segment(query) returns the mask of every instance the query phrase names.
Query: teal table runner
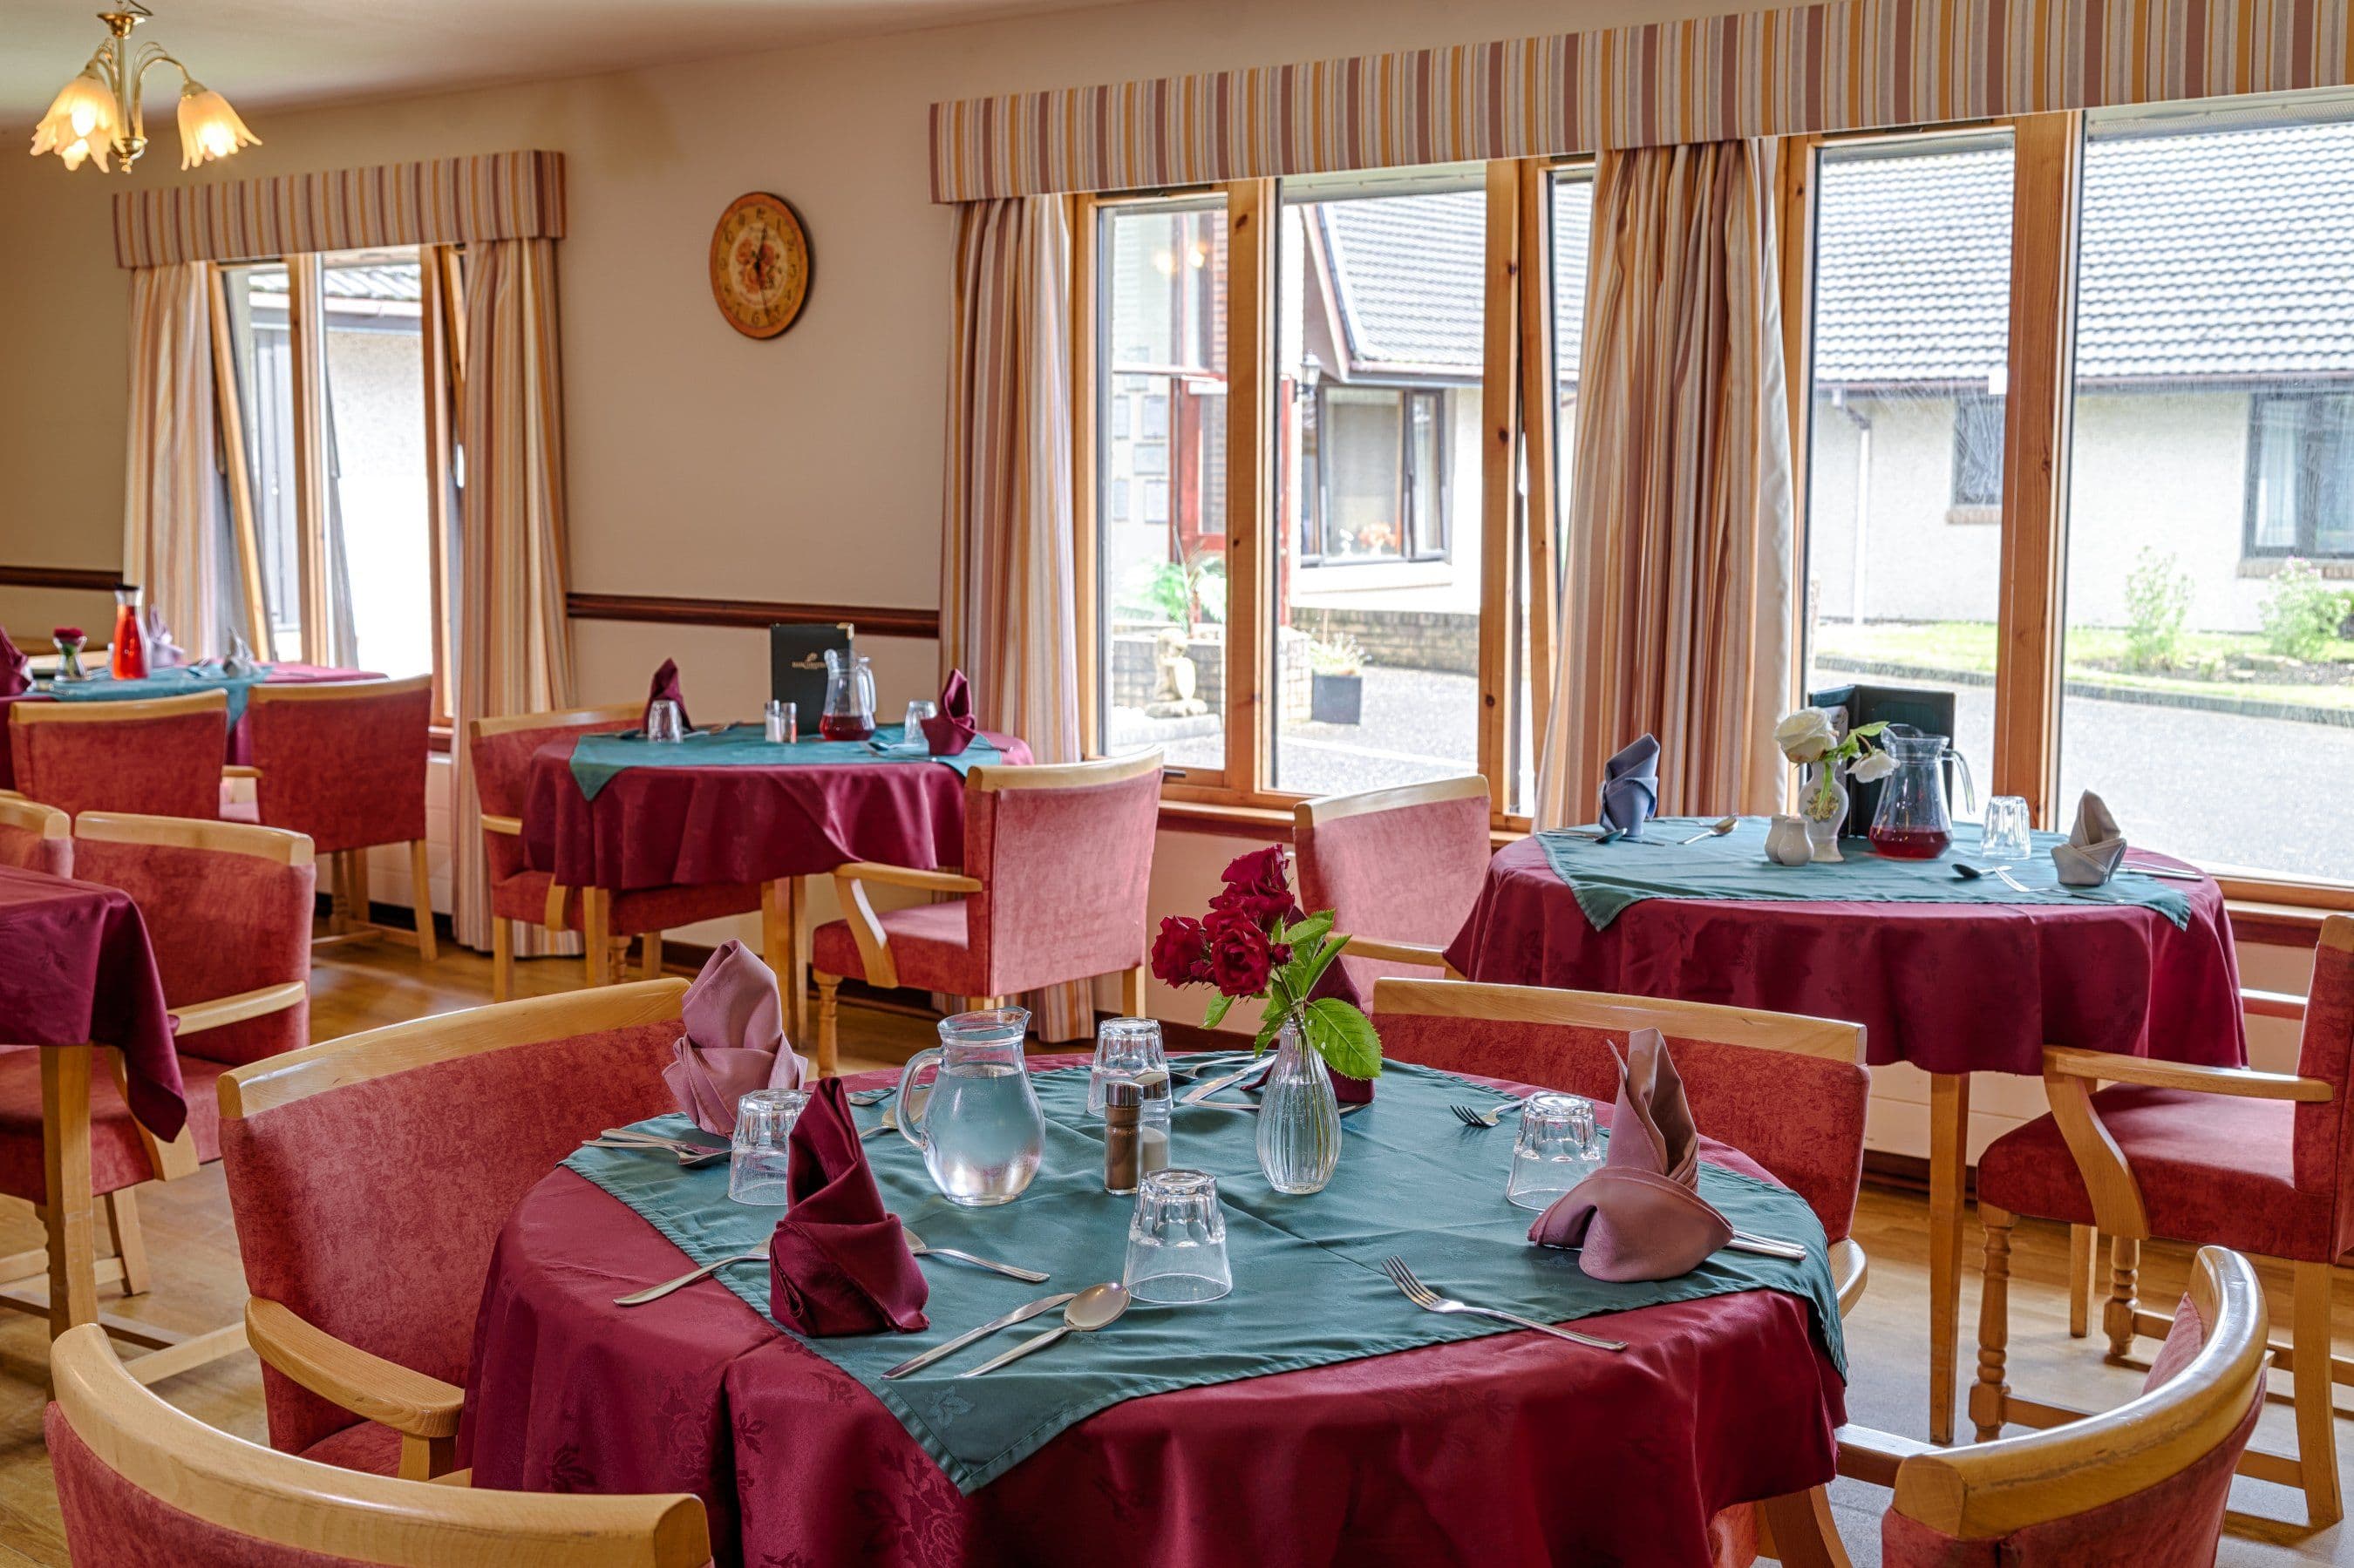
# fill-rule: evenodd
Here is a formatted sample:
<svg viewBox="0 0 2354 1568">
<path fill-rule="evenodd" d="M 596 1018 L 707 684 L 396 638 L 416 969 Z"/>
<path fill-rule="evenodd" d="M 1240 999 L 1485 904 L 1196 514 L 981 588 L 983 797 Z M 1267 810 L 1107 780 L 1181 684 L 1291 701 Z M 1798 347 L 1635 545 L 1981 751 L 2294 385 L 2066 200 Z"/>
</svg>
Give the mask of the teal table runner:
<svg viewBox="0 0 2354 1568">
<path fill-rule="evenodd" d="M 177 667 L 133 679 L 118 680 L 101 670 L 79 682 L 50 682 L 46 689 L 56 700 L 70 702 L 142 700 L 186 695 L 217 689 L 227 693 L 227 723 L 232 728 L 242 719 L 250 688 L 268 680 L 270 666 L 257 666 L 250 673 L 233 676 Z"/>
<path fill-rule="evenodd" d="M 877 751 L 866 742 L 803 738 L 792 743 L 768 742 L 762 724 L 742 724 L 692 734 L 677 744 L 652 744 L 636 731 L 588 734 L 577 740 L 570 760 L 570 771 L 584 798 L 593 800 L 616 774 L 629 768 L 769 767 L 894 763 L 919 763 L 949 767 L 962 776 L 973 766 L 1002 762 L 1003 754 L 986 738 L 976 737 L 963 752 L 952 757 L 931 757 L 919 740 L 911 747 L 903 742 L 903 726 L 880 726 L 873 739 L 886 750 Z"/>
<path fill-rule="evenodd" d="M 1911 902 L 2060 908 L 2094 902 L 2148 907 L 2187 929 L 2191 903 L 2181 884 L 2123 869 L 2100 889 L 2062 888 L 2048 851 L 2065 835 L 2032 833 L 2033 853 L 2024 861 L 2002 863 L 2030 892 L 2024 895 L 1992 876 L 1966 881 L 1954 871 L 1956 860 L 1991 868 L 1979 855 L 1979 825 L 1957 822 L 1949 852 L 1935 861 L 1903 861 L 1877 855 L 1863 837 L 1841 839 L 1842 862 L 1785 867 L 1768 862 L 1763 850 L 1768 825 L 1765 819 L 1744 818 L 1732 833 L 1686 845 L 1676 842 L 1705 829 L 1707 819 L 1663 818 L 1647 824 L 1644 840 L 1606 843 L 1553 831 L 1538 834 L 1543 854 L 1596 930 L 1606 928 L 1630 905 L 1647 898 L 1801 902 Z"/>
<path fill-rule="evenodd" d="M 955 1376 L 1060 1320 L 1058 1312 L 999 1334 L 896 1383 L 881 1379 L 886 1368 L 1032 1298 L 1121 1278 L 1132 1200 L 1102 1192 L 1100 1119 L 1087 1116 L 1084 1066 L 1033 1075 L 1048 1123 L 1042 1172 L 1022 1198 L 999 1209 L 960 1210 L 937 1194 L 915 1149 L 895 1132 L 864 1144 L 886 1205 L 928 1243 L 1051 1272 L 1051 1282 L 1034 1287 L 944 1260 L 927 1260 L 928 1332 L 804 1340 L 873 1393 L 966 1494 L 977 1490 L 1087 1415 L 1128 1399 L 1515 1330 L 1492 1319 L 1431 1314 L 1411 1305 L 1377 1269 L 1394 1253 L 1441 1293 L 1553 1321 L 1765 1287 L 1806 1298 L 1819 1339 L 1844 1375 L 1844 1351 L 1824 1231 L 1806 1203 L 1791 1192 L 1704 1162 L 1701 1190 L 1739 1229 L 1805 1244 L 1804 1264 L 1723 1251 L 1679 1279 L 1617 1285 L 1587 1278 L 1571 1253 L 1528 1244 L 1533 1214 L 1503 1200 L 1513 1128 L 1469 1129 L 1447 1110 L 1450 1103 L 1495 1097 L 1453 1075 L 1392 1063 L 1372 1106 L 1344 1120 L 1343 1155 L 1331 1186 L 1310 1198 L 1274 1194 L 1256 1166 L 1256 1114 L 1208 1105 L 1177 1107 L 1173 1159 L 1218 1175 L 1235 1288 L 1220 1302 L 1178 1307 L 1135 1306 L 1110 1329 L 1058 1343 L 981 1380 Z M 725 1164 L 693 1171 L 638 1152 L 583 1148 L 564 1163 L 637 1212 L 698 1265 L 762 1245 L 783 1210 L 731 1202 Z M 751 1263 L 721 1269 L 722 1281 L 768 1318 L 768 1266 Z M 675 1134 L 686 1119 L 666 1116 L 641 1125 Z M 1565 1357 L 1611 1354 L 1563 1343 Z"/>
</svg>

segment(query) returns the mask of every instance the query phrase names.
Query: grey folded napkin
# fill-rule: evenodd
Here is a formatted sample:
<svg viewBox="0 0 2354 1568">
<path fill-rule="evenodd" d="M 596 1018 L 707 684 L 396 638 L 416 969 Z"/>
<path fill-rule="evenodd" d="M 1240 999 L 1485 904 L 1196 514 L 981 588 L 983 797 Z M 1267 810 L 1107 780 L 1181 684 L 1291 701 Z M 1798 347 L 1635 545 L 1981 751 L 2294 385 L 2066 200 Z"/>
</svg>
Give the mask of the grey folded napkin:
<svg viewBox="0 0 2354 1568">
<path fill-rule="evenodd" d="M 1647 732 L 1606 760 L 1599 795 L 1598 819 L 1604 827 L 1617 830 L 1633 838 L 1640 838 L 1643 825 L 1658 811 L 1658 765 L 1660 747 L 1655 736 Z"/>
<path fill-rule="evenodd" d="M 2067 841 L 2052 848 L 2058 881 L 2066 886 L 2098 887 L 2108 882 L 2120 864 L 2127 844 L 2115 818 L 2097 793 L 2086 789 L 2081 796 L 2077 813 Z"/>
</svg>

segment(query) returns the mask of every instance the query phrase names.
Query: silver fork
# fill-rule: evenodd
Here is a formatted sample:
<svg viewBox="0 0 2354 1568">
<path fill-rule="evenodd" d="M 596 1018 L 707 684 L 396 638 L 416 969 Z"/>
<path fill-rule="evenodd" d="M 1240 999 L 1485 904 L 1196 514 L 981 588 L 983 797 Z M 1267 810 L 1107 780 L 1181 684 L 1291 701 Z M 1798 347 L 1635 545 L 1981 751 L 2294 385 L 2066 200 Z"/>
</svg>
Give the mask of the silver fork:
<svg viewBox="0 0 2354 1568">
<path fill-rule="evenodd" d="M 918 1257 L 929 1255 L 951 1259 L 1011 1277 L 1033 1283 L 1045 1282 L 1050 1277 L 1049 1274 L 981 1258 L 971 1254 L 952 1248 L 930 1246 L 903 1224 L 902 1234 L 912 1254 Z"/>
<path fill-rule="evenodd" d="M 892 1097 L 896 1092 L 896 1088 L 885 1086 L 850 1092 L 845 1097 L 853 1107 L 866 1107 L 879 1104 Z"/>
<path fill-rule="evenodd" d="M 1522 1103 L 1518 1098 L 1484 1109 L 1463 1104 L 1450 1104 L 1449 1110 L 1466 1125 L 1488 1128 L 1497 1128 L 1500 1115 L 1522 1108 Z"/>
<path fill-rule="evenodd" d="M 897 1130 L 896 1109 L 896 1105 L 885 1108 L 877 1124 L 861 1132 L 859 1136 L 861 1141 L 875 1137 L 883 1133 Z"/>
<path fill-rule="evenodd" d="M 1499 1309 L 1472 1305 L 1441 1296 L 1424 1285 L 1401 1258 L 1392 1255 L 1384 1259 L 1381 1268 L 1402 1293 L 1422 1309 L 1443 1314 L 1472 1314 L 1506 1321 L 1514 1325 L 1599 1350 L 1620 1351 L 1626 1348 L 1624 1342 L 1594 1337 L 1543 1323 Z"/>
</svg>

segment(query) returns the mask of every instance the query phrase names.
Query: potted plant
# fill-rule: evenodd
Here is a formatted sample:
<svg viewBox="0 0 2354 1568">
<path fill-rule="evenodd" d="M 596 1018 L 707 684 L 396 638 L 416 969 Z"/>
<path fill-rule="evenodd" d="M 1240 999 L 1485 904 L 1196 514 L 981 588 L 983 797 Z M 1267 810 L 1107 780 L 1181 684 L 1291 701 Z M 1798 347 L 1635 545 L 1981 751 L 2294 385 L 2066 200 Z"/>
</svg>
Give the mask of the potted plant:
<svg viewBox="0 0 2354 1568">
<path fill-rule="evenodd" d="M 1367 657 L 1362 646 L 1349 633 L 1327 633 L 1315 638 L 1309 646 L 1311 672 L 1310 717 L 1317 722 L 1352 726 L 1362 722 L 1363 674 Z"/>
</svg>

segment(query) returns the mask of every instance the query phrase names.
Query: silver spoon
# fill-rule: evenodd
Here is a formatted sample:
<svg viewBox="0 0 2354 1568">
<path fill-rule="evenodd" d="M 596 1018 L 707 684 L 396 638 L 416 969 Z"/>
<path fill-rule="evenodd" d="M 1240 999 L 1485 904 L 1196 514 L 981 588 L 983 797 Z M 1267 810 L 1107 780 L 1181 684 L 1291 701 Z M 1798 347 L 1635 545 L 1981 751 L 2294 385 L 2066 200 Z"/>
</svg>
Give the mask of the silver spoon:
<svg viewBox="0 0 2354 1568">
<path fill-rule="evenodd" d="M 759 1250 L 718 1259 L 699 1268 L 663 1283 L 615 1298 L 615 1304 L 625 1307 L 644 1304 L 663 1298 L 733 1264 L 769 1260 L 767 1244 L 763 1243 Z"/>
<path fill-rule="evenodd" d="M 1072 1331 L 1089 1332 L 1105 1328 L 1122 1315 L 1130 1304 L 1129 1294 L 1120 1283 L 1111 1282 L 1087 1287 L 1066 1307 L 1063 1324 L 1027 1340 L 1009 1351 L 959 1375 L 961 1379 L 984 1375 L 1055 1340 Z"/>
<path fill-rule="evenodd" d="M 1700 842 L 1706 838 L 1729 834 L 1739 825 L 1739 818 L 1729 816 L 1717 820 L 1701 832 L 1677 842 L 1681 845 L 1687 845 Z"/>
</svg>

